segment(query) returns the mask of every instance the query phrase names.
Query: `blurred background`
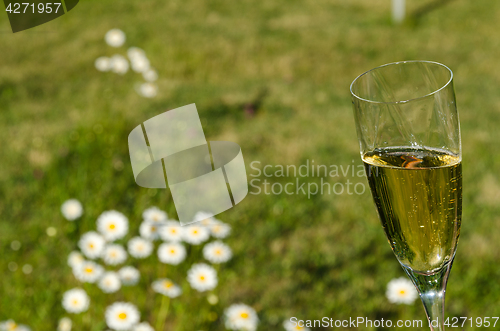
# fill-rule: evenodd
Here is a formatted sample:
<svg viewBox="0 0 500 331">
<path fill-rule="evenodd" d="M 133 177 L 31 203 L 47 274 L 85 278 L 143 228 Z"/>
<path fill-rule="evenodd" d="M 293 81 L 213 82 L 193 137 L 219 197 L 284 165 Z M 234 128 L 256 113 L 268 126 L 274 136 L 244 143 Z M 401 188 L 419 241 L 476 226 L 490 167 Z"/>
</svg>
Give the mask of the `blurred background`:
<svg viewBox="0 0 500 331">
<path fill-rule="evenodd" d="M 497 169 L 499 163 L 500 49 L 500 2 L 455 0 L 433 7 L 430 2 L 410 1 L 406 2 L 406 19 L 400 24 L 394 24 L 389 0 L 304 0 L 242 1 L 202 0 L 135 1 L 85 0 L 61 18 L 13 35 L 6 14 L 0 14 L 0 265 L 0 321 L 11 319 L 40 331 L 56 329 L 60 317 L 71 316 L 74 330 L 105 330 L 104 308 L 116 300 L 134 301 L 141 313 L 141 319 L 156 325 L 158 297 L 145 298 L 151 287 L 147 281 L 107 296 L 94 286 L 78 283 L 66 261 L 83 233 L 96 230 L 96 219 L 105 210 L 119 210 L 130 219 L 129 237 L 137 234 L 144 209 L 155 205 L 177 218 L 169 190 L 144 189 L 135 184 L 128 154 L 127 135 L 137 124 L 164 111 L 195 102 L 208 140 L 231 140 L 241 146 L 249 178 L 267 179 L 249 166 L 256 160 L 261 165 L 303 165 L 308 161 L 326 165 L 361 166 L 348 86 L 356 76 L 378 65 L 396 61 L 420 59 L 441 62 L 452 68 L 462 129 L 464 206 L 461 237 L 447 290 L 446 316 L 483 317 L 500 315 L 499 226 L 500 181 Z M 225 241 L 233 250 L 234 257 L 218 269 L 217 304 L 207 303 L 206 294 L 186 289 L 175 308 L 169 311 L 164 330 L 224 330 L 224 309 L 240 301 L 254 308 L 260 320 L 258 330 L 283 330 L 283 321 L 293 316 L 302 319 L 365 317 L 373 319 L 425 319 L 424 310 L 419 300 L 410 305 L 390 303 L 385 295 L 389 280 L 405 276 L 383 234 L 369 190 L 361 194 L 249 194 L 240 204 L 216 217 L 233 227 L 231 234 Z M 122 75 L 96 70 L 95 60 L 102 56 L 125 55 L 129 46 L 141 47 L 158 74 L 156 97 L 146 98 L 135 91 L 144 78 L 131 70 Z M 92 298 L 88 312 L 72 316 L 60 305 L 64 291 L 83 286 Z M 78 221 L 68 222 L 60 212 L 61 204 L 72 197 L 82 202 L 84 214 Z M 104 34 L 115 27 L 126 34 L 125 45 L 115 48 L 105 43 Z M 365 177 L 342 176 L 326 180 L 345 183 L 346 179 L 368 186 Z M 149 260 L 141 274 L 154 274 L 159 266 Z M 272 177 L 267 181 L 285 183 L 296 179 Z M 178 275 L 176 283 L 187 282 Z"/>
</svg>

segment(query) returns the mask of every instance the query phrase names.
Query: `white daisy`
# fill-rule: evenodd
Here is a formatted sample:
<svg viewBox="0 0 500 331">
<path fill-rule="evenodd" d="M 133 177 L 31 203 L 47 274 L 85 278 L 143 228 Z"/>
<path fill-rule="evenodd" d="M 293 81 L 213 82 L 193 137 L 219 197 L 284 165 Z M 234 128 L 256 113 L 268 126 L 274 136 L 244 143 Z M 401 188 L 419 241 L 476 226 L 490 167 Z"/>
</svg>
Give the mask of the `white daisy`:
<svg viewBox="0 0 500 331">
<path fill-rule="evenodd" d="M 225 310 L 226 328 L 232 330 L 236 330 L 255 331 L 259 322 L 258 317 L 254 309 L 244 304 L 234 304 Z"/>
<path fill-rule="evenodd" d="M 156 207 L 150 207 L 144 211 L 142 215 L 144 220 L 147 221 L 164 223 L 162 222 L 167 221 L 168 217 L 167 213 L 163 211 Z"/>
<path fill-rule="evenodd" d="M 123 45 L 125 41 L 126 37 L 124 32 L 122 30 L 118 29 L 110 29 L 105 35 L 105 40 L 108 45 L 114 47 L 119 47 Z"/>
<path fill-rule="evenodd" d="M 153 245 L 150 241 L 145 239 L 141 237 L 133 237 L 128 243 L 128 250 L 131 256 L 141 259 L 150 256 L 153 250 Z"/>
<path fill-rule="evenodd" d="M 140 315 L 138 309 L 133 304 L 124 302 L 116 302 L 106 308 L 105 317 L 106 323 L 111 329 L 120 331 L 123 330 L 129 330 L 140 321 Z"/>
<path fill-rule="evenodd" d="M 46 230 L 47 235 L 51 237 L 55 236 L 57 233 L 57 229 L 53 227 L 48 227 Z"/>
<path fill-rule="evenodd" d="M 232 251 L 230 247 L 220 241 L 216 241 L 208 244 L 204 246 L 203 251 L 203 256 L 210 262 L 215 264 L 227 262 L 232 256 Z"/>
<path fill-rule="evenodd" d="M 94 64 L 95 64 L 96 69 L 102 72 L 105 72 L 111 70 L 111 61 L 109 57 L 108 57 L 103 56 L 96 59 Z"/>
<path fill-rule="evenodd" d="M 15 320 L 10 319 L 2 322 L 0 322 L 0 329 L 1 331 L 8 330 L 14 330 L 17 326 L 17 324 L 13 321 Z"/>
<path fill-rule="evenodd" d="M 130 266 L 126 266 L 121 268 L 118 272 L 119 277 L 123 284 L 124 285 L 134 285 L 138 283 L 140 276 L 139 270 L 134 267 Z"/>
<path fill-rule="evenodd" d="M 73 221 L 79 218 L 83 213 L 83 208 L 81 204 L 78 200 L 74 199 L 69 199 L 63 203 L 61 207 L 61 211 L 63 215 L 67 220 L 72 221 Z"/>
<path fill-rule="evenodd" d="M 158 255 L 159 261 L 166 264 L 177 265 L 183 261 L 186 257 L 186 250 L 184 246 L 179 243 L 173 242 L 171 243 L 164 243 L 159 246 L 158 251 Z"/>
<path fill-rule="evenodd" d="M 198 222 L 198 225 L 203 226 L 209 228 L 209 226 L 210 226 L 215 223 L 215 219 L 213 218 L 207 218 L 205 219 L 204 219 Z"/>
<path fill-rule="evenodd" d="M 105 248 L 102 254 L 102 258 L 107 265 L 117 265 L 123 263 L 127 258 L 127 254 L 123 246 L 116 244 L 110 244 L 105 247 Z"/>
<path fill-rule="evenodd" d="M 159 230 L 159 235 L 162 240 L 169 242 L 178 242 L 182 241 L 183 234 L 182 236 L 183 229 L 179 222 L 177 221 L 167 221 Z"/>
<path fill-rule="evenodd" d="M 67 291 L 63 294 L 62 305 L 65 310 L 70 313 L 80 313 L 85 311 L 88 309 L 90 300 L 86 292 L 82 289 L 78 288 L 75 288 Z"/>
<path fill-rule="evenodd" d="M 14 272 L 16 271 L 18 267 L 17 263 L 16 263 L 12 261 L 8 263 L 8 267 L 10 271 Z"/>
<path fill-rule="evenodd" d="M 72 268 L 74 268 L 82 264 L 85 260 L 83 256 L 80 252 L 76 251 L 72 251 L 69 255 L 68 258 L 68 262 L 67 260 L 68 265 Z"/>
<path fill-rule="evenodd" d="M 0 331 L 28 331 L 32 330 L 28 327 L 29 326 L 18 324 L 13 320 L 12 319 L 2 322 L 0 322 Z"/>
<path fill-rule="evenodd" d="M 27 275 L 31 273 L 33 271 L 33 267 L 29 264 L 25 264 L 22 268 L 23 273 Z"/>
<path fill-rule="evenodd" d="M 67 317 L 64 317 L 59 320 L 57 331 L 71 331 L 72 327 L 72 323 L 71 319 Z"/>
<path fill-rule="evenodd" d="M 74 268 L 73 271 L 74 274 L 77 279 L 82 282 L 94 283 L 101 277 L 104 272 L 104 268 L 98 264 L 92 261 L 84 261 L 82 264 Z"/>
<path fill-rule="evenodd" d="M 411 304 L 418 298 L 418 294 L 414 286 L 411 281 L 404 277 L 394 279 L 389 282 L 387 286 L 386 296 L 390 302 L 400 304 Z"/>
<path fill-rule="evenodd" d="M 212 293 L 207 296 L 207 301 L 212 305 L 214 305 L 218 303 L 219 301 L 218 296 Z"/>
<path fill-rule="evenodd" d="M 209 227 L 210 231 L 213 237 L 220 239 L 226 238 L 230 233 L 231 231 L 231 227 L 227 224 L 220 221 L 216 221 L 209 225 Z"/>
<path fill-rule="evenodd" d="M 139 230 L 141 236 L 146 239 L 151 240 L 157 240 L 159 237 L 159 229 L 164 223 L 158 221 L 154 222 L 147 220 L 146 220 L 141 223 Z"/>
<path fill-rule="evenodd" d="M 138 57 L 132 58 L 131 61 L 132 70 L 138 73 L 143 73 L 149 70 L 150 68 L 150 63 L 146 56 L 139 56 Z"/>
<path fill-rule="evenodd" d="M 116 73 L 121 75 L 125 74 L 128 70 L 129 68 L 129 64 L 126 58 L 121 55 L 115 54 L 117 55 L 112 56 L 110 60 L 111 66 L 111 70 Z"/>
<path fill-rule="evenodd" d="M 284 327 L 286 331 L 310 331 L 310 328 L 306 327 L 302 327 L 298 325 L 294 325 L 290 320 L 285 320 L 283 324 Z M 295 324 L 297 324 L 296 322 Z"/>
<path fill-rule="evenodd" d="M 153 82 L 157 80 L 158 79 L 158 75 L 156 71 L 155 70 L 150 68 L 149 70 L 143 72 L 142 74 L 144 79 L 149 82 Z"/>
<path fill-rule="evenodd" d="M 104 212 L 98 217 L 97 222 L 97 229 L 103 236 L 107 241 L 112 241 L 123 238 L 128 232 L 128 219 L 121 213 L 117 211 L 112 210 Z"/>
<path fill-rule="evenodd" d="M 17 251 L 21 248 L 22 244 L 17 240 L 15 240 L 11 242 L 10 246 L 12 250 Z"/>
<path fill-rule="evenodd" d="M 132 331 L 154 331 L 154 328 L 147 322 L 141 322 L 133 327 Z"/>
<path fill-rule="evenodd" d="M 187 226 L 183 227 L 183 240 L 188 243 L 193 245 L 197 245 L 200 244 L 208 239 L 210 235 L 209 231 L 206 227 L 199 225 L 194 224 Z"/>
<path fill-rule="evenodd" d="M 213 213 L 211 213 L 203 211 L 200 211 L 196 213 L 193 219 L 194 221 L 195 222 L 202 221 L 206 219 L 211 220 L 213 220 Z"/>
<path fill-rule="evenodd" d="M 108 271 L 109 272 L 105 272 L 98 283 L 98 286 L 103 292 L 108 293 L 113 293 L 117 291 L 121 288 L 121 284 L 119 276 L 116 272 Z"/>
<path fill-rule="evenodd" d="M 102 253 L 105 245 L 105 241 L 103 237 L 99 234 L 93 231 L 91 231 L 84 234 L 81 238 L 78 244 L 79 247 L 85 256 L 92 259 L 99 257 Z"/>
<path fill-rule="evenodd" d="M 146 98 L 152 98 L 156 96 L 158 91 L 157 85 L 153 83 L 149 82 L 140 84 L 136 91 L 142 96 Z"/>
<path fill-rule="evenodd" d="M 152 283 L 152 287 L 155 292 L 162 294 L 171 298 L 174 298 L 179 296 L 182 292 L 181 288 L 170 280 L 165 278 L 166 279 L 161 279 L 157 280 Z"/>
<path fill-rule="evenodd" d="M 145 57 L 145 52 L 141 49 L 137 47 L 130 47 L 127 51 L 127 55 L 131 61 L 132 61 L 137 58 L 141 57 Z"/>
<path fill-rule="evenodd" d="M 217 285 L 218 282 L 216 270 L 212 267 L 208 265 L 203 263 L 194 264 L 188 272 L 187 279 L 191 286 L 193 288 L 200 292 L 202 292 L 214 289 Z"/>
</svg>

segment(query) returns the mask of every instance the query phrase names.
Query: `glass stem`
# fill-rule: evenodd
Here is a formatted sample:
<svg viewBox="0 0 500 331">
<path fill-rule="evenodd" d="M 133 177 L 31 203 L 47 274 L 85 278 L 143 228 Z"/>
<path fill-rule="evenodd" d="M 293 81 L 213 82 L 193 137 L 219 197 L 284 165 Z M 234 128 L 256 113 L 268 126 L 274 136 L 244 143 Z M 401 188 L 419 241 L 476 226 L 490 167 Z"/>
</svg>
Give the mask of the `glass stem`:
<svg viewBox="0 0 500 331">
<path fill-rule="evenodd" d="M 414 284 L 418 291 L 426 313 L 429 325 L 431 331 L 444 331 L 444 315 L 445 293 L 447 282 L 453 261 L 451 261 L 439 270 L 431 274 L 424 274 L 418 273 L 404 266 L 403 268 Z"/>
</svg>

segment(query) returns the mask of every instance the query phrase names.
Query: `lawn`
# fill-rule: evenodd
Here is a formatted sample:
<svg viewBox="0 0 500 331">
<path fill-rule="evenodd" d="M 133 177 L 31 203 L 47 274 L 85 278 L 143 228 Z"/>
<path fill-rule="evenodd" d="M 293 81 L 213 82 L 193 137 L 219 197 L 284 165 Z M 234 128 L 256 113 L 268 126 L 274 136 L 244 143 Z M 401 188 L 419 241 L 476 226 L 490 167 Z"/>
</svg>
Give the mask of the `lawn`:
<svg viewBox="0 0 500 331">
<path fill-rule="evenodd" d="M 385 294 L 388 281 L 404 275 L 385 238 L 368 189 L 361 194 L 265 194 L 263 183 L 320 183 L 321 178 L 266 176 L 255 168 L 311 164 L 344 167 L 361 166 L 348 85 L 358 74 L 381 64 L 401 60 L 424 59 L 444 63 L 453 70 L 462 131 L 464 204 L 461 237 L 447 292 L 446 316 L 483 317 L 500 316 L 499 226 L 500 179 L 496 170 L 500 165 L 499 127 L 500 41 L 500 2 L 455 0 L 411 23 L 395 27 L 390 20 L 390 1 L 291 0 L 227 2 L 219 0 L 83 1 L 58 20 L 12 35 L 6 14 L 0 15 L 0 163 L 0 321 L 11 318 L 38 331 L 55 330 L 60 317 L 70 316 L 74 330 L 105 330 L 104 309 L 117 299 L 136 303 L 143 319 L 156 326 L 162 298 L 150 292 L 151 279 L 171 274 L 185 291 L 170 307 L 164 330 L 224 330 L 223 309 L 240 302 L 255 308 L 260 321 L 258 330 L 282 330 L 283 321 L 293 316 L 302 319 L 365 317 L 372 319 L 425 319 L 422 304 L 398 305 L 388 302 Z M 73 275 L 66 259 L 84 232 L 96 230 L 96 219 L 105 210 L 118 210 L 127 216 L 131 225 L 126 240 L 137 235 L 145 208 L 157 206 L 176 219 L 176 213 L 169 190 L 141 188 L 135 184 L 128 154 L 127 135 L 138 124 L 162 112 L 195 102 L 208 140 L 229 140 L 241 145 L 249 180 L 262 189 L 259 195 L 255 186 L 240 204 L 216 217 L 232 226 L 232 233 L 225 241 L 233 250 L 234 257 L 218 269 L 217 304 L 207 303 L 207 295 L 190 289 L 184 277 L 192 262 L 202 261 L 200 247 L 191 246 L 188 260 L 176 268 L 159 264 L 154 256 L 145 261 L 131 261 L 142 272 L 140 284 L 106 296 L 93 284 L 81 284 Z M 133 88 L 143 78 L 131 71 L 122 76 L 95 70 L 96 57 L 123 54 L 132 46 L 143 48 L 159 75 L 157 97 L 149 99 L 139 96 Z M 92 299 L 88 312 L 77 315 L 68 314 L 61 305 L 62 293 L 74 287 L 84 287 Z M 61 204 L 71 197 L 80 200 L 85 208 L 82 218 L 71 223 L 60 212 Z M 115 49 L 104 43 L 104 34 L 113 27 L 125 31 L 126 45 Z M 340 171 L 339 176 L 326 178 L 330 184 L 367 183 L 365 177 Z M 255 115 L 245 115 L 244 104 L 254 103 Z M 23 273 L 23 265 L 32 265 L 32 273 Z M 11 249 L 13 240 L 22 243 L 18 250 Z M 55 237 L 47 234 L 49 226 L 57 230 Z M 419 5 L 408 3 L 410 13 Z"/>
</svg>

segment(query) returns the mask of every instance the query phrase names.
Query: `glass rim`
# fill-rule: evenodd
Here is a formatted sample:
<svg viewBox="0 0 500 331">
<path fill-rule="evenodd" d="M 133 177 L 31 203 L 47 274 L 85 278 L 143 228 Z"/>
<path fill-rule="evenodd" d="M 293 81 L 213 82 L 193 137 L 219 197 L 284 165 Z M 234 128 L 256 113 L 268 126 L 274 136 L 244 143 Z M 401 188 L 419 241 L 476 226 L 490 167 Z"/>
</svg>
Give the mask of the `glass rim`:
<svg viewBox="0 0 500 331">
<path fill-rule="evenodd" d="M 350 88 L 351 95 L 359 100 L 370 103 L 377 104 L 401 104 L 409 102 L 415 100 L 422 99 L 437 93 L 445 88 L 452 82 L 453 78 L 453 73 L 451 69 L 445 65 L 441 63 L 433 61 L 421 60 L 407 60 L 403 61 L 393 62 L 378 66 L 367 71 L 357 76 L 351 83 Z M 385 67 L 395 65 L 404 64 L 406 63 L 420 63 L 435 64 L 440 66 L 448 70 L 450 74 L 450 79 L 442 86 L 436 90 L 422 96 L 417 97 L 405 100 L 391 101 L 387 101 L 389 102 L 371 100 L 363 98 L 357 95 L 353 91 L 353 87 L 356 82 L 363 76 L 371 72 Z"/>
</svg>

